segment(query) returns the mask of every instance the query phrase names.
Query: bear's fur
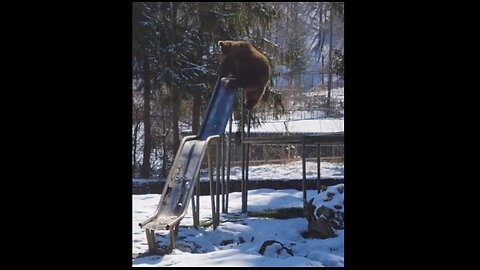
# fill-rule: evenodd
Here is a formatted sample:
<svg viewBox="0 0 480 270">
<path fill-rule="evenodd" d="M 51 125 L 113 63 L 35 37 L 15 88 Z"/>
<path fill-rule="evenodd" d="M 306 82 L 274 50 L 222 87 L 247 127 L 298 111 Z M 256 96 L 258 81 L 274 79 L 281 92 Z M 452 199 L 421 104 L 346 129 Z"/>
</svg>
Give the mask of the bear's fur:
<svg viewBox="0 0 480 270">
<path fill-rule="evenodd" d="M 245 107 L 250 110 L 256 105 L 263 95 L 270 77 L 270 66 L 267 58 L 263 55 L 254 47 L 249 43 L 245 41 L 219 41 L 218 44 L 221 48 L 220 63 L 218 72 L 220 77 L 224 77 L 232 75 L 237 79 L 239 87 L 243 88 L 245 93 L 246 101 Z"/>
</svg>

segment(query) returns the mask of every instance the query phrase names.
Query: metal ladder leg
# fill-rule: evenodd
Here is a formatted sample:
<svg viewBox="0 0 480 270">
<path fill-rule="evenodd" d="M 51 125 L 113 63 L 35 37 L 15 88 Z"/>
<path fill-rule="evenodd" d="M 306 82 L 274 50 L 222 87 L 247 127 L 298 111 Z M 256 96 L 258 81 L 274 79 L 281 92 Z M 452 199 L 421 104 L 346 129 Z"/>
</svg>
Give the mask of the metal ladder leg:
<svg viewBox="0 0 480 270">
<path fill-rule="evenodd" d="M 148 245 L 149 253 L 153 254 L 157 254 L 158 252 L 158 250 L 155 239 L 155 232 L 154 230 L 146 229 L 145 232 L 146 232 L 146 236 Z"/>
</svg>

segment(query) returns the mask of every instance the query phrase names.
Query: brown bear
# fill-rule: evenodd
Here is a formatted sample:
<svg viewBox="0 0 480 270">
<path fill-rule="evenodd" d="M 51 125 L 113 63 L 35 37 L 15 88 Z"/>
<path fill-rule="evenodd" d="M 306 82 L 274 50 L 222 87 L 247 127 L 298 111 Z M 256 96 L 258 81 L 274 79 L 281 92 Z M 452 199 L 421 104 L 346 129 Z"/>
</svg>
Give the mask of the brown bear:
<svg viewBox="0 0 480 270">
<path fill-rule="evenodd" d="M 220 77 L 225 77 L 231 75 L 237 79 L 239 87 L 243 88 L 245 93 L 246 101 L 245 107 L 250 110 L 256 105 L 263 95 L 270 77 L 270 66 L 267 58 L 263 55 L 254 47 L 249 43 L 245 41 L 219 41 L 218 44 L 221 48 L 220 63 L 218 71 Z"/>
</svg>

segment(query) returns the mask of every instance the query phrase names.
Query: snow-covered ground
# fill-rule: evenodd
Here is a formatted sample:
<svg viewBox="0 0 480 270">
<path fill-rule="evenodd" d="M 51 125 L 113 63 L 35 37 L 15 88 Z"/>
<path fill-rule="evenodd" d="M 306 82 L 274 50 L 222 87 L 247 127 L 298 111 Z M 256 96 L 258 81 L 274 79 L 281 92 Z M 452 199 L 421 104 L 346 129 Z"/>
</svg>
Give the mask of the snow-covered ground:
<svg viewBox="0 0 480 270">
<path fill-rule="evenodd" d="M 344 101 L 344 87 L 336 87 L 338 88 L 333 88 L 331 91 L 331 98 L 333 99 L 337 99 L 341 101 Z M 328 90 L 326 89 L 321 89 L 312 91 L 306 92 L 304 92 L 303 95 L 311 97 L 318 96 L 327 96 Z"/>
<path fill-rule="evenodd" d="M 177 248 L 170 254 L 163 256 L 153 256 L 139 257 L 132 259 L 132 266 L 214 266 L 218 267 L 231 266 L 344 266 L 344 235 L 343 230 L 338 231 L 338 237 L 327 239 L 307 239 L 302 237 L 301 233 L 307 230 L 307 222 L 306 218 L 278 219 L 273 219 L 249 217 L 241 214 L 241 192 L 230 193 L 229 204 L 229 214 L 221 214 L 221 222 L 219 227 L 214 231 L 211 226 L 204 228 L 194 229 L 191 208 L 187 212 L 186 217 L 182 220 L 177 242 Z M 263 210 L 293 207 L 302 207 L 302 192 L 294 190 L 283 190 L 259 189 L 248 191 L 248 211 L 259 211 Z M 154 213 L 161 195 L 157 194 L 132 195 L 133 211 L 132 227 L 133 231 L 133 255 L 142 254 L 148 250 L 144 230 L 139 228 L 138 223 L 143 221 Z M 293 257 L 285 252 L 276 253 L 273 246 L 267 249 L 264 255 L 258 253 L 261 246 L 267 240 L 275 240 L 292 250 Z M 200 196 L 200 223 L 211 220 L 211 213 L 210 196 Z M 156 241 L 162 246 L 168 245 L 168 231 L 157 231 Z M 310 189 L 307 193 L 307 200 L 315 197 L 316 191 Z"/>
<path fill-rule="evenodd" d="M 302 161 L 295 161 L 284 164 L 271 164 L 255 166 L 249 166 L 248 176 L 249 180 L 287 180 L 302 179 Z M 344 168 L 342 163 L 321 162 L 320 171 L 321 178 L 343 178 Z M 316 162 L 306 162 L 306 179 L 317 179 L 317 166 Z M 230 175 L 230 180 L 242 180 L 241 167 L 237 166 L 231 168 Z M 202 169 L 201 174 L 200 181 L 208 181 L 208 169 Z"/>
<path fill-rule="evenodd" d="M 306 133 L 323 133 L 340 132 L 344 132 L 344 119 L 309 119 L 307 120 L 293 120 L 277 121 L 267 122 L 257 127 L 252 127 L 251 130 L 252 133 L 259 133 L 270 132 L 274 133 L 279 132 Z M 233 123 L 232 128 L 232 132 L 236 132 L 238 124 Z M 226 132 L 228 132 L 229 124 L 227 124 L 226 128 Z"/>
</svg>

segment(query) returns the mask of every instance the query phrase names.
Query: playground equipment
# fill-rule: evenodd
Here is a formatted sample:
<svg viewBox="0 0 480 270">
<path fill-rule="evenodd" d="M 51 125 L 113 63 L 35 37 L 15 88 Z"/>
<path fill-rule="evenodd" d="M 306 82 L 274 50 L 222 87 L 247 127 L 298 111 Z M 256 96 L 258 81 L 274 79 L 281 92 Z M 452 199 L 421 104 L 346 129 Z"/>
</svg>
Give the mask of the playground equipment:
<svg viewBox="0 0 480 270">
<path fill-rule="evenodd" d="M 169 252 L 173 251 L 178 233 L 180 221 L 184 218 L 188 208 L 190 197 L 192 200 L 194 222 L 194 226 L 197 226 L 199 222 L 199 191 L 195 202 L 193 195 L 195 187 L 198 187 L 200 167 L 206 151 L 207 152 L 210 181 L 210 192 L 212 200 L 212 216 L 214 229 L 219 225 L 219 198 L 218 194 L 219 176 L 219 160 L 220 144 L 224 135 L 227 122 L 232 112 L 234 103 L 238 88 L 234 78 L 219 78 L 210 102 L 202 125 L 199 134 L 195 136 L 188 136 L 183 139 L 178 150 L 172 167 L 169 174 L 158 205 L 155 214 L 143 222 L 139 223 L 140 227 L 145 229 L 150 254 L 158 251 L 155 240 L 154 230 L 169 230 L 170 236 Z M 210 146 L 213 141 L 217 141 L 217 173 L 216 190 L 214 191 L 213 184 L 213 176 L 211 162 Z M 218 196 L 215 204 L 214 192 Z"/>
<path fill-rule="evenodd" d="M 211 195 L 213 229 L 218 228 L 220 216 L 220 192 L 222 197 L 222 212 L 228 212 L 228 206 L 230 166 L 230 149 L 232 129 L 232 111 L 236 96 L 239 91 L 235 78 L 228 77 L 218 79 L 200 130 L 198 135 L 188 136 L 183 139 L 178 150 L 172 167 L 167 178 L 160 200 L 155 213 L 143 222 L 139 223 L 140 227 L 145 229 L 150 254 L 159 252 L 155 240 L 155 230 L 169 230 L 170 240 L 167 252 L 171 252 L 175 248 L 180 222 L 186 214 L 191 198 L 194 226 L 199 226 L 199 175 L 201 164 L 207 152 L 210 195 Z M 242 145 L 242 213 L 247 213 L 247 208 L 249 153 L 249 144 L 302 144 L 304 150 L 307 144 L 317 144 L 318 191 L 320 189 L 320 156 L 318 148 L 319 143 L 332 143 L 343 142 L 343 134 L 331 134 L 253 138 L 249 138 L 250 128 L 250 116 L 248 114 L 247 137 L 242 127 L 241 137 Z M 230 117 L 229 136 L 227 147 L 227 171 L 225 174 L 223 158 L 225 127 Z M 216 181 L 213 180 L 213 173 L 211 153 L 211 145 L 216 142 Z M 302 158 L 303 162 L 303 178 L 302 185 L 304 206 L 307 200 L 305 184 L 306 180 L 305 155 L 303 150 Z M 245 127 L 245 111 L 242 105 L 242 113 L 241 126 Z M 222 172 L 222 181 L 220 181 L 220 167 Z"/>
</svg>

